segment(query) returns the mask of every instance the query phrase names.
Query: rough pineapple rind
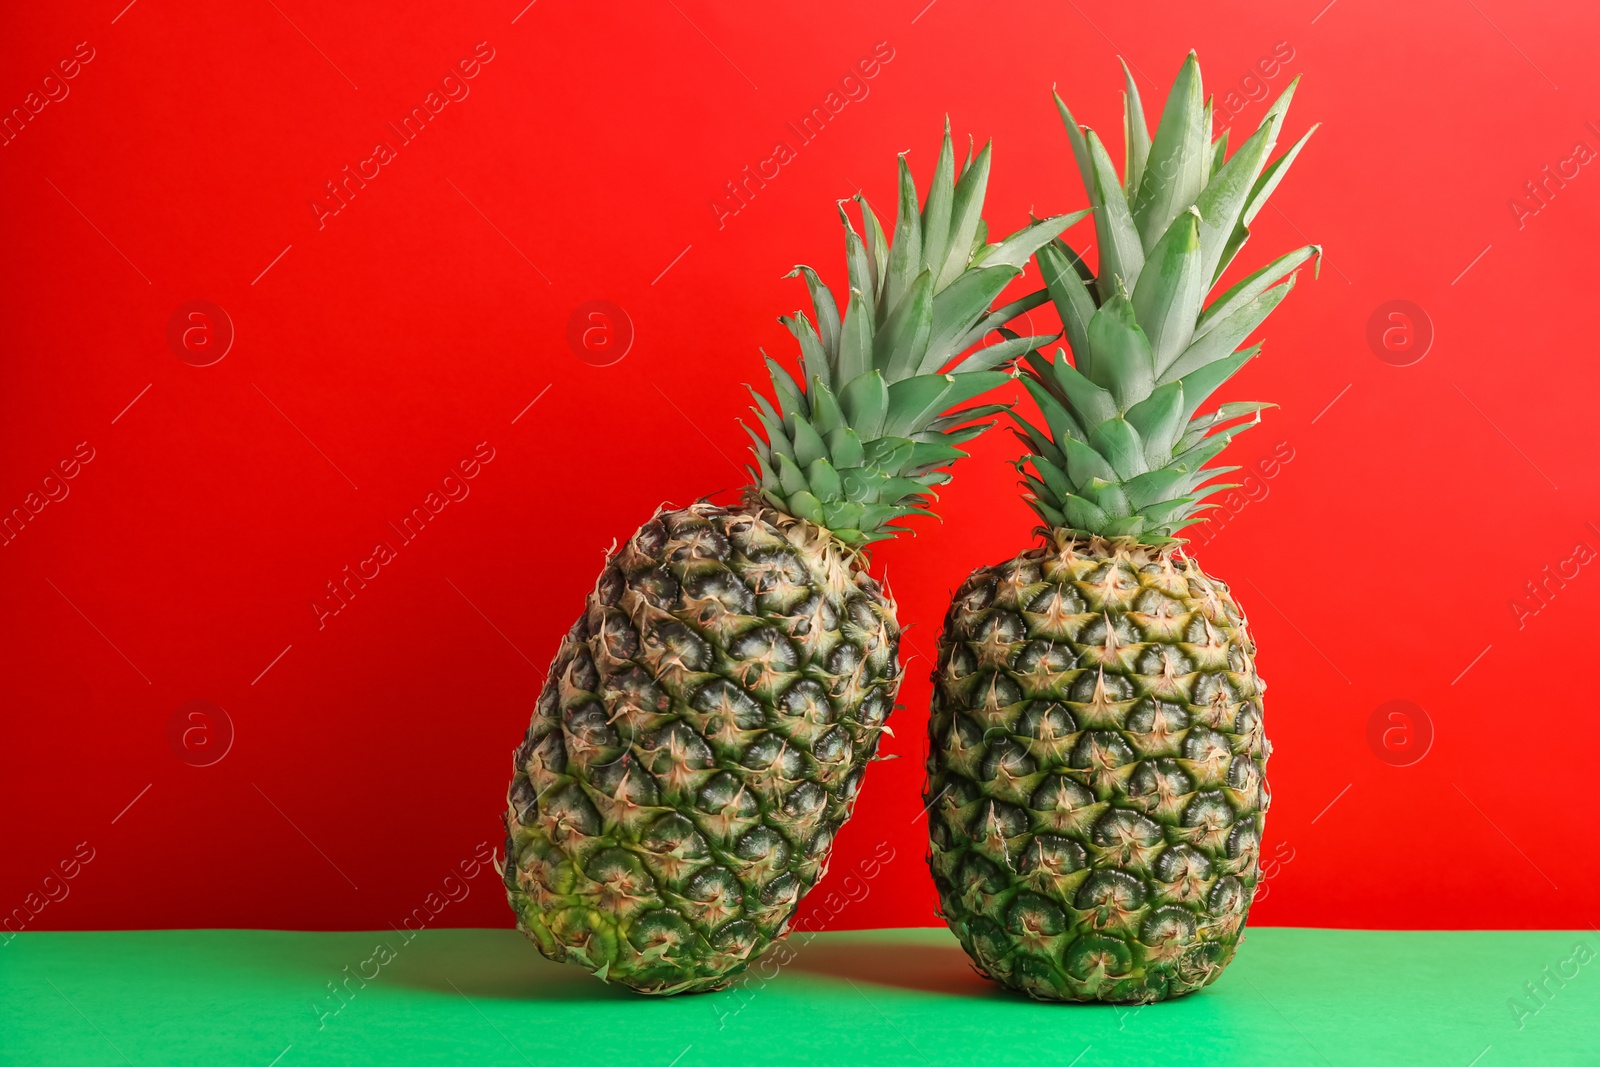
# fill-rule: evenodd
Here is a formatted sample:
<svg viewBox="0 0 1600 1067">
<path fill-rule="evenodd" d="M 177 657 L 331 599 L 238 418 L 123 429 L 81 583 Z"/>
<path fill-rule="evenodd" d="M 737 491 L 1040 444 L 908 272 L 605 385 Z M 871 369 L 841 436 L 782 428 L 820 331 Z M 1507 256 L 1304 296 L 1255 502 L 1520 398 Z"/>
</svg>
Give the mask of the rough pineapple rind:
<svg viewBox="0 0 1600 1067">
<path fill-rule="evenodd" d="M 930 863 L 945 919 L 981 970 L 1000 983 L 1041 1000 L 1149 1002 L 1192 991 L 1213 981 L 1235 952 L 1258 878 L 1259 845 L 1267 803 L 1261 682 L 1244 617 L 1225 585 L 1210 578 L 1173 543 L 1159 547 L 1053 531 L 1044 546 L 972 574 L 953 600 L 941 639 L 929 736 Z"/>
<path fill-rule="evenodd" d="M 825 872 L 834 835 L 848 816 L 895 699 L 900 679 L 895 604 L 850 550 L 822 529 L 754 501 L 731 509 L 701 502 L 683 510 L 657 512 L 608 563 L 581 617 L 561 644 L 516 763 L 508 798 L 505 885 L 520 928 L 548 958 L 577 964 L 642 992 L 663 994 L 721 989 L 785 931 L 800 898 Z"/>
</svg>

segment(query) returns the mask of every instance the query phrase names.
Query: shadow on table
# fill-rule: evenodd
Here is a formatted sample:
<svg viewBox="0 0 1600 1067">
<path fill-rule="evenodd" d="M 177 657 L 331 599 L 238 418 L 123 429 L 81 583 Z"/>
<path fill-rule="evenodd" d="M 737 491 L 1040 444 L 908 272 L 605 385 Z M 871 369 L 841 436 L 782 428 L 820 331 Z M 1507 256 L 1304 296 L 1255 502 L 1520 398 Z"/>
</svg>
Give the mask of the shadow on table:
<svg viewBox="0 0 1600 1067">
<path fill-rule="evenodd" d="M 535 948 L 520 937 L 509 937 L 500 931 L 454 931 L 449 939 L 419 936 L 402 950 L 392 968 L 396 984 L 472 999 L 482 998 L 539 1001 L 602 1001 L 636 999 L 638 995 L 616 984 L 605 984 L 579 967 L 554 963 L 541 957 Z"/>
<path fill-rule="evenodd" d="M 396 961 L 384 970 L 388 980 L 406 987 L 454 996 L 525 1001 L 652 1001 L 617 984 L 605 984 L 578 967 L 549 962 L 522 938 L 491 930 L 451 930 L 448 937 L 419 936 L 398 953 Z M 871 938 L 847 939 L 834 935 L 800 947 L 791 965 L 793 971 L 837 980 L 968 998 L 995 998 L 1007 995 L 971 969 L 967 956 L 959 947 L 903 943 Z"/>
<path fill-rule="evenodd" d="M 924 992 L 967 997 L 992 998 L 1004 995 L 995 984 L 974 971 L 964 951 L 957 945 L 942 946 L 899 943 L 871 939 L 847 940 L 832 937 L 828 940 L 807 945 L 797 953 L 792 966 L 797 970 L 832 978 Z"/>
</svg>

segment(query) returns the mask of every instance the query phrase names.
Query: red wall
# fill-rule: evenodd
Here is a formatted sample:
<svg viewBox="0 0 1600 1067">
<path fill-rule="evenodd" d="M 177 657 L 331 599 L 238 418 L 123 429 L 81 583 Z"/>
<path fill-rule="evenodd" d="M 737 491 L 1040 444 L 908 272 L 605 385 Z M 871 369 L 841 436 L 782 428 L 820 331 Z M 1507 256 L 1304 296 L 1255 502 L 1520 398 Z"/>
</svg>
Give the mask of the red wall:
<svg viewBox="0 0 1600 1067">
<path fill-rule="evenodd" d="M 761 377 L 759 350 L 791 351 L 776 316 L 803 301 L 793 262 L 843 274 L 834 200 L 861 187 L 889 212 L 895 151 L 909 148 L 926 175 L 942 118 L 997 144 L 990 217 L 998 231 L 1082 203 L 1049 87 L 1118 142 L 1119 49 L 1153 102 L 1192 45 L 1223 105 L 1259 119 L 1258 62 L 1273 90 L 1304 74 L 1289 130 L 1325 123 L 1258 226 L 1254 262 L 1313 238 L 1329 253 L 1270 323 L 1267 351 L 1228 393 L 1282 404 L 1236 450 L 1256 477 L 1197 553 L 1238 591 L 1258 633 L 1274 744 L 1263 923 L 1379 927 L 1580 927 L 1598 912 L 1591 851 L 1600 489 L 1590 411 L 1599 381 L 1590 311 L 1600 211 L 1600 79 L 1591 56 L 1600 14 L 1579 4 L 1484 2 L 1112 5 L 933 3 L 719 6 L 700 0 L 586 6 L 554 0 L 438 4 L 426 15 L 279 0 L 274 6 L 102 0 L 83 5 L 10 5 L 0 35 L 0 107 L 42 105 L 0 150 L 5 212 L 0 506 L 56 495 L 1 549 L 6 765 L 0 796 L 8 821 L 0 909 L 37 906 L 30 929 L 203 926 L 385 927 L 431 899 L 496 831 L 511 760 L 546 665 L 610 545 L 664 500 L 681 502 L 738 484 L 745 382 Z M 905 706 L 815 902 L 841 927 L 933 924 L 918 808 L 929 661 L 946 596 L 970 568 L 1024 548 L 1032 523 L 1014 492 L 1009 439 L 980 442 L 944 498 L 945 520 L 877 553 L 911 625 Z M 874 51 L 892 55 L 847 108 L 734 215 L 711 202 Z M 476 49 L 475 77 L 389 162 L 368 164 L 373 145 Z M 568 319 L 594 299 L 623 308 L 635 335 L 623 359 L 574 355 Z M 1369 322 L 1391 300 L 1409 300 L 1432 325 L 1427 353 L 1368 344 Z M 221 361 L 198 367 L 217 328 L 168 343 L 169 320 L 194 299 L 224 308 L 236 335 Z M 493 876 L 480 872 L 434 922 L 509 925 Z M 385 540 L 396 553 L 346 606 L 321 619 L 311 605 Z M 465 461 L 474 473 L 412 543 L 391 529 Z M 347 164 L 371 177 L 337 213 L 309 207 Z M 80 48 L 73 79 L 42 83 Z"/>
</svg>

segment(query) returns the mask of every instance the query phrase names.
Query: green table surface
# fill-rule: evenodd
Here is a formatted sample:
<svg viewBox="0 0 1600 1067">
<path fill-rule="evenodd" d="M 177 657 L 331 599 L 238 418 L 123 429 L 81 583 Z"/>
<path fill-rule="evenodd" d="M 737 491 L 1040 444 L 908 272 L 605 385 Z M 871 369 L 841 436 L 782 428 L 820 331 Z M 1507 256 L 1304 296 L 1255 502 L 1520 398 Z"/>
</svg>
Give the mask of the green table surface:
<svg viewBox="0 0 1600 1067">
<path fill-rule="evenodd" d="M 785 969 L 738 992 L 648 999 L 545 960 L 511 930 L 426 930 L 407 943 L 396 932 L 315 933 L 217 930 L 21 934 L 0 948 L 0 1062 L 8 1064 L 245 1064 L 302 1067 L 308 1064 L 469 1063 L 683 1067 L 705 1064 L 1046 1064 L 1413 1065 L 1600 1064 L 1600 935 L 1582 932 L 1374 932 L 1269 928 L 1252 930 L 1233 965 L 1204 992 L 1145 1008 L 1037 1004 L 1003 992 L 971 971 L 955 940 L 942 929 L 815 934 Z M 328 987 L 360 971 L 374 978 L 349 978 L 347 1001 L 335 1000 Z"/>
</svg>

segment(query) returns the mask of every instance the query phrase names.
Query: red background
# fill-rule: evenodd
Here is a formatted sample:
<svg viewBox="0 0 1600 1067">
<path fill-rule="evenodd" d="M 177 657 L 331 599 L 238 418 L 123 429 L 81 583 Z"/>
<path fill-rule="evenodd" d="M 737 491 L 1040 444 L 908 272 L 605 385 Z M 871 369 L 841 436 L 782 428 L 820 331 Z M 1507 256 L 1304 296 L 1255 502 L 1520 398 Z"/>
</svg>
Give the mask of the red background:
<svg viewBox="0 0 1600 1067">
<path fill-rule="evenodd" d="M 383 5 L 106 3 L 8 6 L 0 39 L 0 108 L 17 107 L 82 40 L 95 56 L 0 152 L 6 211 L 0 503 L 8 513 L 84 440 L 95 458 L 0 551 L 7 766 L 0 792 L 8 823 L 0 911 L 23 906 L 82 841 L 95 856 L 28 928 L 219 926 L 370 928 L 398 922 L 496 830 L 511 762 L 547 663 L 612 543 L 656 507 L 738 485 L 746 382 L 762 377 L 758 350 L 792 352 L 776 315 L 801 305 L 804 286 L 781 276 L 797 260 L 843 276 L 835 200 L 860 188 L 891 213 L 894 153 L 906 148 L 925 182 L 942 119 L 997 144 L 988 215 L 996 233 L 1083 202 L 1049 88 L 1119 146 L 1117 53 L 1134 64 L 1152 116 L 1186 49 L 1198 48 L 1210 92 L 1240 92 L 1239 123 L 1252 128 L 1267 105 L 1248 98 L 1258 61 L 1292 50 L 1269 88 L 1304 74 L 1288 132 L 1325 123 L 1256 227 L 1252 265 L 1313 238 L 1329 253 L 1269 323 L 1267 351 L 1225 394 L 1282 404 L 1236 446 L 1236 463 L 1292 452 L 1197 552 L 1251 612 L 1267 679 L 1274 793 L 1259 923 L 1381 927 L 1581 927 L 1600 913 L 1592 856 L 1593 609 L 1600 573 L 1574 545 L 1600 546 L 1591 294 L 1600 184 L 1573 145 L 1600 149 L 1599 13 L 1581 4 L 1456 3 L 982 4 L 970 0 L 717 6 L 702 0 L 453 3 L 397 14 Z M 934 924 L 919 806 L 928 661 L 947 594 L 974 565 L 1024 548 L 1033 523 L 1015 494 L 1009 437 L 980 441 L 943 499 L 944 520 L 876 553 L 912 626 L 903 707 L 825 884 L 810 899 L 836 927 Z M 894 50 L 869 89 L 721 228 L 710 203 L 882 41 Z M 469 87 L 321 228 L 310 203 L 481 42 L 494 50 Z M 496 458 L 323 629 L 311 604 L 485 440 Z M 238 334 L 224 360 L 205 368 L 180 361 L 165 340 L 173 310 L 196 298 L 222 305 Z M 624 308 L 637 335 L 625 359 L 604 368 L 579 359 L 565 339 L 573 309 L 593 299 Z M 1404 367 L 1379 359 L 1366 336 L 1375 309 L 1396 298 L 1418 304 L 1435 332 L 1425 359 Z M 168 738 L 175 710 L 196 699 L 223 707 L 236 735 L 223 760 L 193 767 Z M 1398 699 L 1435 738 L 1419 763 L 1394 767 L 1368 739 L 1373 712 Z M 503 926 L 512 921 L 490 873 L 440 923 Z M 895 857 L 865 884 L 842 877 L 885 843 Z M 1566 161 L 1568 180 L 1533 202 L 1523 185 Z M 1567 562 L 1568 579 L 1532 602 L 1523 586 Z"/>
</svg>

